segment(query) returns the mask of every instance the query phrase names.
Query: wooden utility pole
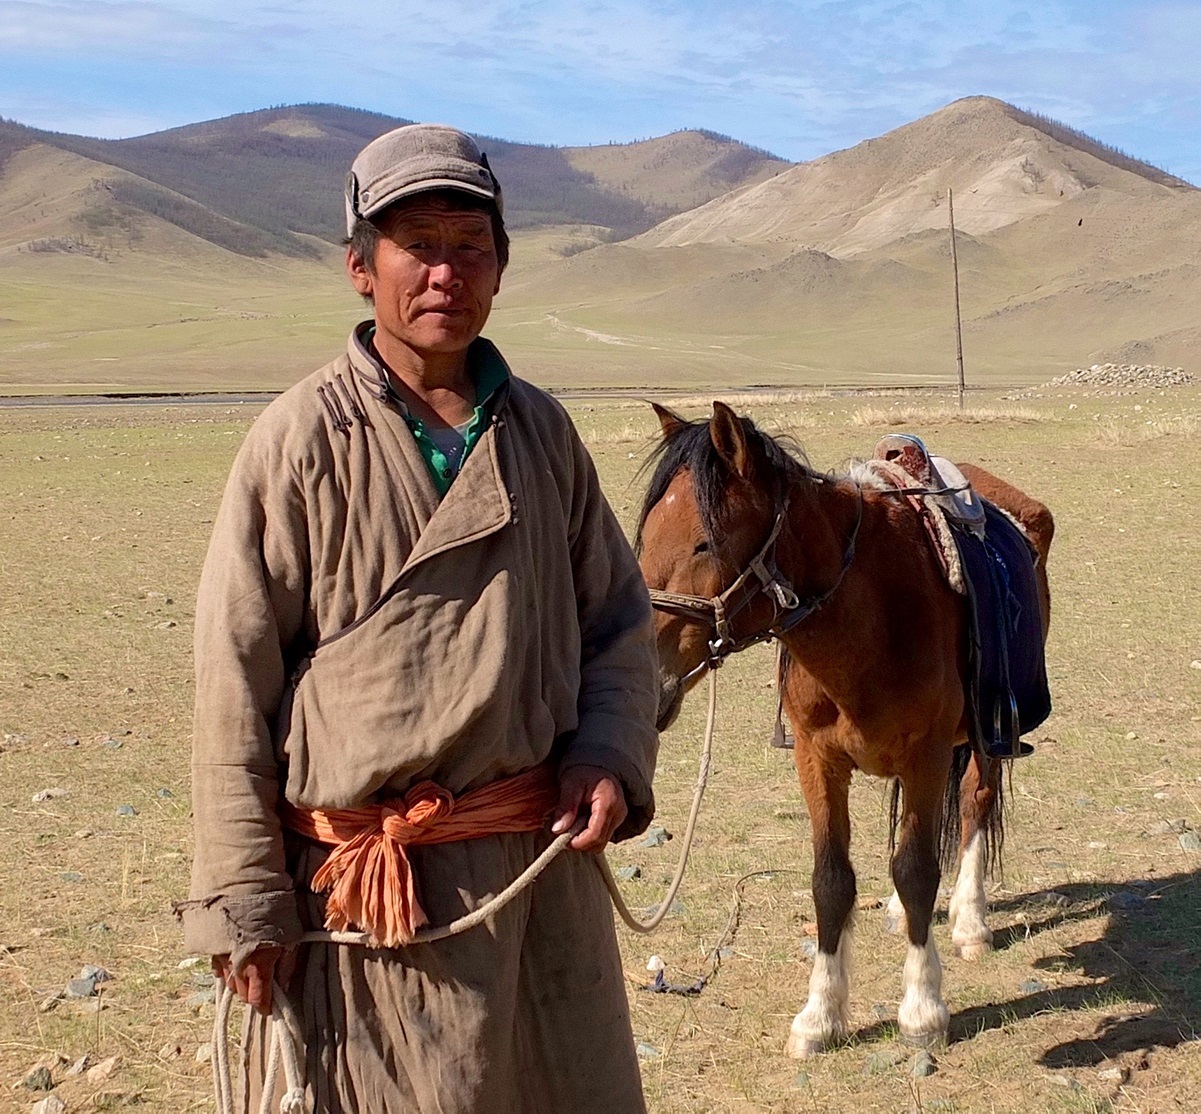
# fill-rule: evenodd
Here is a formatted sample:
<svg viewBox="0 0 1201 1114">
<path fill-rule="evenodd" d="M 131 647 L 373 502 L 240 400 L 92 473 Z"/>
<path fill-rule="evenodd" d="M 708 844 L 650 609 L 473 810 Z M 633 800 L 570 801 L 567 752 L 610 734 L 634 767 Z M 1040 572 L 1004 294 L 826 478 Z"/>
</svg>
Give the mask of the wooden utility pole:
<svg viewBox="0 0 1201 1114">
<path fill-rule="evenodd" d="M 960 298 L 953 202 L 953 190 L 948 187 L 948 204 L 950 231 L 950 242 L 954 281 L 954 293 L 956 340 L 956 361 L 958 384 L 958 404 L 961 411 L 964 406 L 965 384 L 960 305 Z"/>
</svg>

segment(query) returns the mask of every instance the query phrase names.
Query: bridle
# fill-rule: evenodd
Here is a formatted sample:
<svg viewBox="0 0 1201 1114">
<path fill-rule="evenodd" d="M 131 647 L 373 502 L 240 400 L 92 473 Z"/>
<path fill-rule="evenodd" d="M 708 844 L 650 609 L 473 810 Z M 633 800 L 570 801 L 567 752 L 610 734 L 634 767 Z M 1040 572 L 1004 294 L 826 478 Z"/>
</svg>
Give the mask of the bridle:
<svg viewBox="0 0 1201 1114">
<path fill-rule="evenodd" d="M 717 596 L 704 597 L 653 589 L 649 593 L 653 607 L 668 614 L 710 626 L 715 636 L 708 641 L 709 656 L 682 678 L 682 685 L 705 670 L 718 668 L 727 657 L 750 646 L 785 634 L 817 611 L 834 595 L 855 557 L 857 538 L 862 523 L 864 499 L 862 487 L 857 484 L 858 501 L 856 519 L 844 552 L 840 570 L 832 585 L 824 591 L 802 600 L 775 563 L 775 547 L 783 527 L 788 509 L 787 498 L 777 513 L 766 541 L 733 582 Z M 737 639 L 731 631 L 733 619 L 761 593 L 769 597 L 773 605 L 773 620 L 765 629 Z M 829 482 L 822 477 L 813 476 L 814 482 Z"/>
</svg>

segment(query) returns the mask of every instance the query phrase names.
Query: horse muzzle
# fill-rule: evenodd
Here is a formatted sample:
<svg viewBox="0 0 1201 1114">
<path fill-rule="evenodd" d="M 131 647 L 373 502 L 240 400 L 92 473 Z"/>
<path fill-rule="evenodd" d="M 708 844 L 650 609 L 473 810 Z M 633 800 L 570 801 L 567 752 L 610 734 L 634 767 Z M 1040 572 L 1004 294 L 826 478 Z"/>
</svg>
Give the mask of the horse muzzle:
<svg viewBox="0 0 1201 1114">
<path fill-rule="evenodd" d="M 666 731 L 675 721 L 681 709 L 686 689 L 680 677 L 665 670 L 660 670 L 660 692 L 656 724 L 658 732 Z"/>
</svg>

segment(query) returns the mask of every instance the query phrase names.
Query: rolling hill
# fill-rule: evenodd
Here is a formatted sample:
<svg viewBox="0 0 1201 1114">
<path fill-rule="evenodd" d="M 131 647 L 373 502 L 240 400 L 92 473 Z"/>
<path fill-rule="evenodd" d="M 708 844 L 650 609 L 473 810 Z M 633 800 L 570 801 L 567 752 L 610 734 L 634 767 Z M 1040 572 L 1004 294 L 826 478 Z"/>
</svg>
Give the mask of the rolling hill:
<svg viewBox="0 0 1201 1114">
<path fill-rule="evenodd" d="M 259 257 L 271 252 L 302 257 L 315 255 L 312 237 L 334 244 L 344 235 L 341 189 L 353 156 L 374 137 L 410 121 L 333 105 L 303 105 L 252 112 L 124 140 L 105 140 L 37 131 L 9 122 L 0 123 L 0 165 L 17 152 L 37 146 L 75 155 L 93 164 L 126 171 L 109 189 L 113 202 L 128 215 L 139 213 L 162 219 L 223 248 Z M 478 137 L 505 187 L 508 223 L 513 230 L 578 223 L 599 226 L 610 238 L 623 238 L 738 186 L 758 181 L 791 165 L 764 152 L 710 133 L 682 132 L 656 140 L 594 148 L 556 148 Z"/>
<path fill-rule="evenodd" d="M 253 112 L 118 141 L 48 133 L 0 120 L 0 392 L 141 390 L 176 386 L 278 389 L 337 350 L 363 307 L 341 278 L 342 182 L 355 153 L 372 138 L 407 121 L 335 105 L 304 105 Z M 791 165 L 755 149 L 711 133 L 683 132 L 640 143 L 590 148 L 550 148 L 479 137 L 506 189 L 507 220 L 527 260 L 551 259 L 644 230 L 663 218 L 742 184 L 760 180 Z"/>
<path fill-rule="evenodd" d="M 948 196 L 953 191 L 969 382 L 1038 383 L 1079 365 L 1113 359 L 1201 367 L 1201 190 L 1080 133 L 992 98 L 974 96 L 855 147 L 795 166 L 711 132 L 683 132 L 639 143 L 583 148 L 537 147 L 481 138 L 504 185 L 516 249 L 488 330 L 525 373 L 549 385 L 733 384 L 891 384 L 947 382 L 954 376 Z M 97 390 L 167 386 L 277 389 L 337 351 L 362 309 L 339 275 L 340 180 L 355 150 L 400 120 L 330 105 L 269 109 L 118 142 L 54 135 L 0 122 L 0 390 Z"/>
<path fill-rule="evenodd" d="M 628 366 L 635 348 L 673 348 L 700 378 L 719 382 L 720 368 L 759 365 L 765 382 L 791 376 L 824 382 L 931 382 L 953 375 L 948 191 L 953 191 L 968 367 L 981 378 L 1040 382 L 1080 364 L 1137 356 L 1145 362 L 1201 365 L 1195 307 L 1201 306 L 1201 190 L 1080 134 L 992 98 L 966 99 L 893 132 L 728 192 L 619 245 L 604 246 L 522 277 L 514 296 L 528 318 L 535 306 L 555 315 L 556 329 L 606 336 Z M 719 274 L 697 263 L 721 259 Z"/>
</svg>

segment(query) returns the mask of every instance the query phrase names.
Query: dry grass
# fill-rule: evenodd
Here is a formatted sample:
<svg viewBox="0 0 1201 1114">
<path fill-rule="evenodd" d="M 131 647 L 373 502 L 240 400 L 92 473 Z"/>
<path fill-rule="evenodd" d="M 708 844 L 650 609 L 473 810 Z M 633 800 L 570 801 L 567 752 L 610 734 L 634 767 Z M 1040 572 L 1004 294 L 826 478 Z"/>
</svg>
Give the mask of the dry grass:
<svg viewBox="0 0 1201 1114">
<path fill-rule="evenodd" d="M 879 909 L 862 910 L 854 945 L 853 1041 L 804 1066 L 781 1057 L 787 1026 L 806 998 L 805 923 L 813 920 L 806 813 L 788 756 L 766 746 L 771 729 L 770 650 L 754 648 L 723 669 L 715 766 L 680 912 L 651 940 L 620 932 L 637 1038 L 659 1054 L 642 1062 L 650 1107 L 661 1114 L 767 1111 L 1174 1111 L 1193 1108 L 1201 1091 L 1201 975 L 1195 940 L 1201 913 L 1201 859 L 1155 825 L 1179 819 L 1201 830 L 1198 634 L 1196 529 L 1187 509 L 1201 473 L 1187 416 L 1201 395 L 1196 389 L 1136 415 L 1128 402 L 1045 403 L 1046 420 L 945 425 L 932 447 L 955 458 L 976 460 L 1049 502 L 1059 526 L 1050 566 L 1055 603 L 1049 663 L 1057 711 L 1035 738 L 1039 752 L 1014 770 L 1006 875 L 992 890 L 998 950 L 976 965 L 951 956 L 945 924 L 936 926 L 954 1037 L 930 1079 L 910 1079 L 905 1060 L 875 1076 L 864 1071 L 868 1053 L 891 1050 L 904 947 L 881 933 Z M 122 1065 L 104 1086 L 68 1077 L 55 1088 L 73 1109 L 137 1099 L 149 1110 L 209 1109 L 207 1068 L 192 1061 L 211 1026 L 211 1007 L 187 1001 L 198 990 L 168 908 L 187 888 L 190 643 L 193 589 L 225 473 L 250 416 L 245 410 L 196 409 L 0 412 L 0 493 L 9 523 L 0 543 L 0 999 L 0 1082 L 15 1083 L 44 1055 L 122 1054 Z M 639 501 L 642 427 L 626 409 L 574 406 L 616 510 L 628 525 Z M 695 696 L 663 743 L 657 784 L 661 823 L 679 831 L 692 790 L 704 701 Z M 662 954 L 673 982 L 701 973 L 726 922 L 736 879 L 767 868 L 778 873 L 747 883 L 739 931 L 716 979 L 698 1000 L 640 992 L 648 953 Z M 854 787 L 855 862 L 861 896 L 886 898 L 888 891 L 883 785 L 861 778 Z M 805 448 L 820 468 L 870 449 L 851 400 L 829 399 L 805 434 Z M 644 876 L 629 885 L 632 905 L 653 905 L 675 860 L 674 842 L 662 848 L 617 847 L 613 864 L 638 863 Z M 64 1003 L 44 1014 L 38 1005 L 88 962 L 113 971 L 98 1015 Z M 1126 454 L 1096 442 L 1102 421 L 1159 422 L 1168 432 Z M 792 408 L 755 400 L 757 421 L 790 423 Z M 2 1087 L 0 1109 L 28 1110 L 38 1096 Z M 1138 893 L 1146 900 L 1124 913 L 1109 909 L 1113 893 Z M 34 804 L 34 793 L 62 786 L 69 795 Z"/>
<path fill-rule="evenodd" d="M 1047 413 L 1033 408 L 1008 405 L 968 406 L 962 409 L 944 403 L 931 406 L 905 404 L 888 407 L 866 407 L 856 410 L 851 417 L 853 424 L 871 428 L 955 423 L 966 424 L 1039 422 L 1053 420 Z"/>
<path fill-rule="evenodd" d="M 719 400 L 736 409 L 742 409 L 769 406 L 793 406 L 833 398 L 831 392 L 824 390 L 803 390 L 766 389 L 755 391 L 721 391 L 716 389 L 710 392 L 675 395 L 669 395 L 664 402 L 672 408 L 710 410 L 713 400 Z"/>
<path fill-rule="evenodd" d="M 1175 437 L 1184 440 L 1195 439 L 1201 427 L 1201 419 L 1195 414 L 1176 414 L 1164 417 L 1148 418 L 1140 422 L 1108 417 L 1098 424 L 1097 443 L 1109 447 L 1131 447 L 1165 437 Z M 1134 408 L 1141 411 L 1141 406 Z"/>
</svg>

